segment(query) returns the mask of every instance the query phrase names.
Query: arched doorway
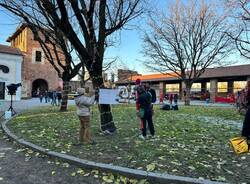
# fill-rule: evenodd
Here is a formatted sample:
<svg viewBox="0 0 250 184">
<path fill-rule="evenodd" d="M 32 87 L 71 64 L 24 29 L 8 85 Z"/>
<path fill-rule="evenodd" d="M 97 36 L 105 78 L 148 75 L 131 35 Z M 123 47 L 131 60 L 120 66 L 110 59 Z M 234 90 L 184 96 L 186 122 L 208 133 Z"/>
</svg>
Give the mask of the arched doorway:
<svg viewBox="0 0 250 184">
<path fill-rule="evenodd" d="M 36 97 L 37 95 L 37 91 L 39 90 L 44 91 L 48 90 L 48 84 L 46 80 L 42 79 L 37 79 L 33 81 L 32 86 L 32 97 Z"/>
</svg>

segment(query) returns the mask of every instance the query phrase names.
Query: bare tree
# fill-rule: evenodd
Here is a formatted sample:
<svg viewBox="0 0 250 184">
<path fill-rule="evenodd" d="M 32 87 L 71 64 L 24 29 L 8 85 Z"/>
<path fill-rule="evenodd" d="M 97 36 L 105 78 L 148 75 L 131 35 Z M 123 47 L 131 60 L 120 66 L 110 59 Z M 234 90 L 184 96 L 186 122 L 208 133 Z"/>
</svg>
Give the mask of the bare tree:
<svg viewBox="0 0 250 184">
<path fill-rule="evenodd" d="M 145 32 L 144 41 L 144 54 L 150 59 L 145 62 L 147 67 L 156 71 L 163 73 L 167 73 L 179 78 L 183 81 L 185 85 L 186 97 L 185 104 L 190 105 L 190 91 L 193 83 L 198 80 L 200 76 L 204 73 L 205 69 L 211 66 L 226 64 L 222 59 L 226 57 L 231 49 L 230 45 L 231 45 L 230 39 L 225 32 L 228 28 L 226 21 L 226 16 L 217 12 L 215 7 L 202 1 L 198 1 L 192 0 L 185 4 L 179 0 L 176 0 L 174 4 L 169 8 L 169 13 L 160 13 L 155 16 L 149 16 L 149 26 L 152 32 Z"/>
<path fill-rule="evenodd" d="M 234 28 L 231 32 L 227 31 L 228 34 L 235 42 L 237 49 L 241 55 L 248 59 L 250 59 L 250 41 L 249 34 L 250 28 L 249 30 L 250 24 L 250 1 L 248 0 L 225 0 L 227 8 L 228 8 L 231 13 L 232 23 L 233 21 Z"/>
<path fill-rule="evenodd" d="M 83 63 L 88 71 L 95 89 L 96 88 L 104 87 L 104 83 L 102 75 L 103 69 L 103 61 L 105 49 L 111 36 L 117 31 L 122 29 L 126 23 L 140 15 L 143 12 L 139 5 L 141 0 L 62 0 L 24 0 L 20 1 L 10 0 L 0 0 L 1 4 L 12 6 L 10 2 L 18 4 L 15 8 L 24 7 L 23 9 L 30 19 L 34 19 L 34 14 L 40 14 L 40 20 L 45 20 L 47 25 L 52 29 L 56 29 L 60 30 L 74 48 L 79 56 L 80 61 Z M 101 124 L 101 129 L 106 132 L 109 133 L 115 132 L 116 128 L 112 116 L 110 105 L 103 105 L 99 105 Z M 33 4 L 34 5 L 32 9 L 28 8 Z"/>
</svg>

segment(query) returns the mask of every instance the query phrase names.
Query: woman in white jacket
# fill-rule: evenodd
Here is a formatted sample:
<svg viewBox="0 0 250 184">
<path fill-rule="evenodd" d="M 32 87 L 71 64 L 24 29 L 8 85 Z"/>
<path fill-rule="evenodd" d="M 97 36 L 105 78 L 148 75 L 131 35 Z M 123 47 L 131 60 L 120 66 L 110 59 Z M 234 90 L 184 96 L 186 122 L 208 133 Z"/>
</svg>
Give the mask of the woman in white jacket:
<svg viewBox="0 0 250 184">
<path fill-rule="evenodd" d="M 91 140 L 90 125 L 90 106 L 94 104 L 95 99 L 95 95 L 93 95 L 90 97 L 86 96 L 85 93 L 85 89 L 83 88 L 78 88 L 77 91 L 78 95 L 79 96 L 75 97 L 75 101 L 77 109 L 77 115 L 79 116 L 80 122 L 80 126 L 79 139 L 80 143 L 94 144 L 92 143 L 94 143 L 92 139 Z"/>
</svg>

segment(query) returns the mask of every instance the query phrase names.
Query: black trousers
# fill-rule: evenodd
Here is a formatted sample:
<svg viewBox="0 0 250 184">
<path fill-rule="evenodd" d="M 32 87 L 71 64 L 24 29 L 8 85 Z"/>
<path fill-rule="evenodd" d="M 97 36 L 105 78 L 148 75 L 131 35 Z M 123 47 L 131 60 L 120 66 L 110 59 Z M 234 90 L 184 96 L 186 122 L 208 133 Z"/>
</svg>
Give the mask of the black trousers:
<svg viewBox="0 0 250 184">
<path fill-rule="evenodd" d="M 150 108 L 149 108 L 145 109 L 144 119 L 143 117 L 142 119 L 143 124 L 142 131 L 142 135 L 145 136 L 146 136 L 147 132 L 147 123 L 149 128 L 149 129 L 152 136 L 154 136 L 155 132 L 153 123 L 152 118 L 152 109 Z"/>
<path fill-rule="evenodd" d="M 245 118 L 243 123 L 242 132 L 242 136 L 247 137 L 248 140 L 250 140 L 250 107 L 249 105 L 245 116 Z"/>
</svg>

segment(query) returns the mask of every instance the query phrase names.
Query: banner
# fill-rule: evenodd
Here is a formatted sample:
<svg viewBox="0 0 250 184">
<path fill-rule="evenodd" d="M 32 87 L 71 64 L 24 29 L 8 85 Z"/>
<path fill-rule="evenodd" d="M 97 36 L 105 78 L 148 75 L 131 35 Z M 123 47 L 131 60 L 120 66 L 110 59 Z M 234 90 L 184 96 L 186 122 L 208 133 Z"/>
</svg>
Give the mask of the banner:
<svg viewBox="0 0 250 184">
<path fill-rule="evenodd" d="M 119 94 L 119 89 L 99 89 L 99 104 L 119 104 L 120 99 Z"/>
</svg>

